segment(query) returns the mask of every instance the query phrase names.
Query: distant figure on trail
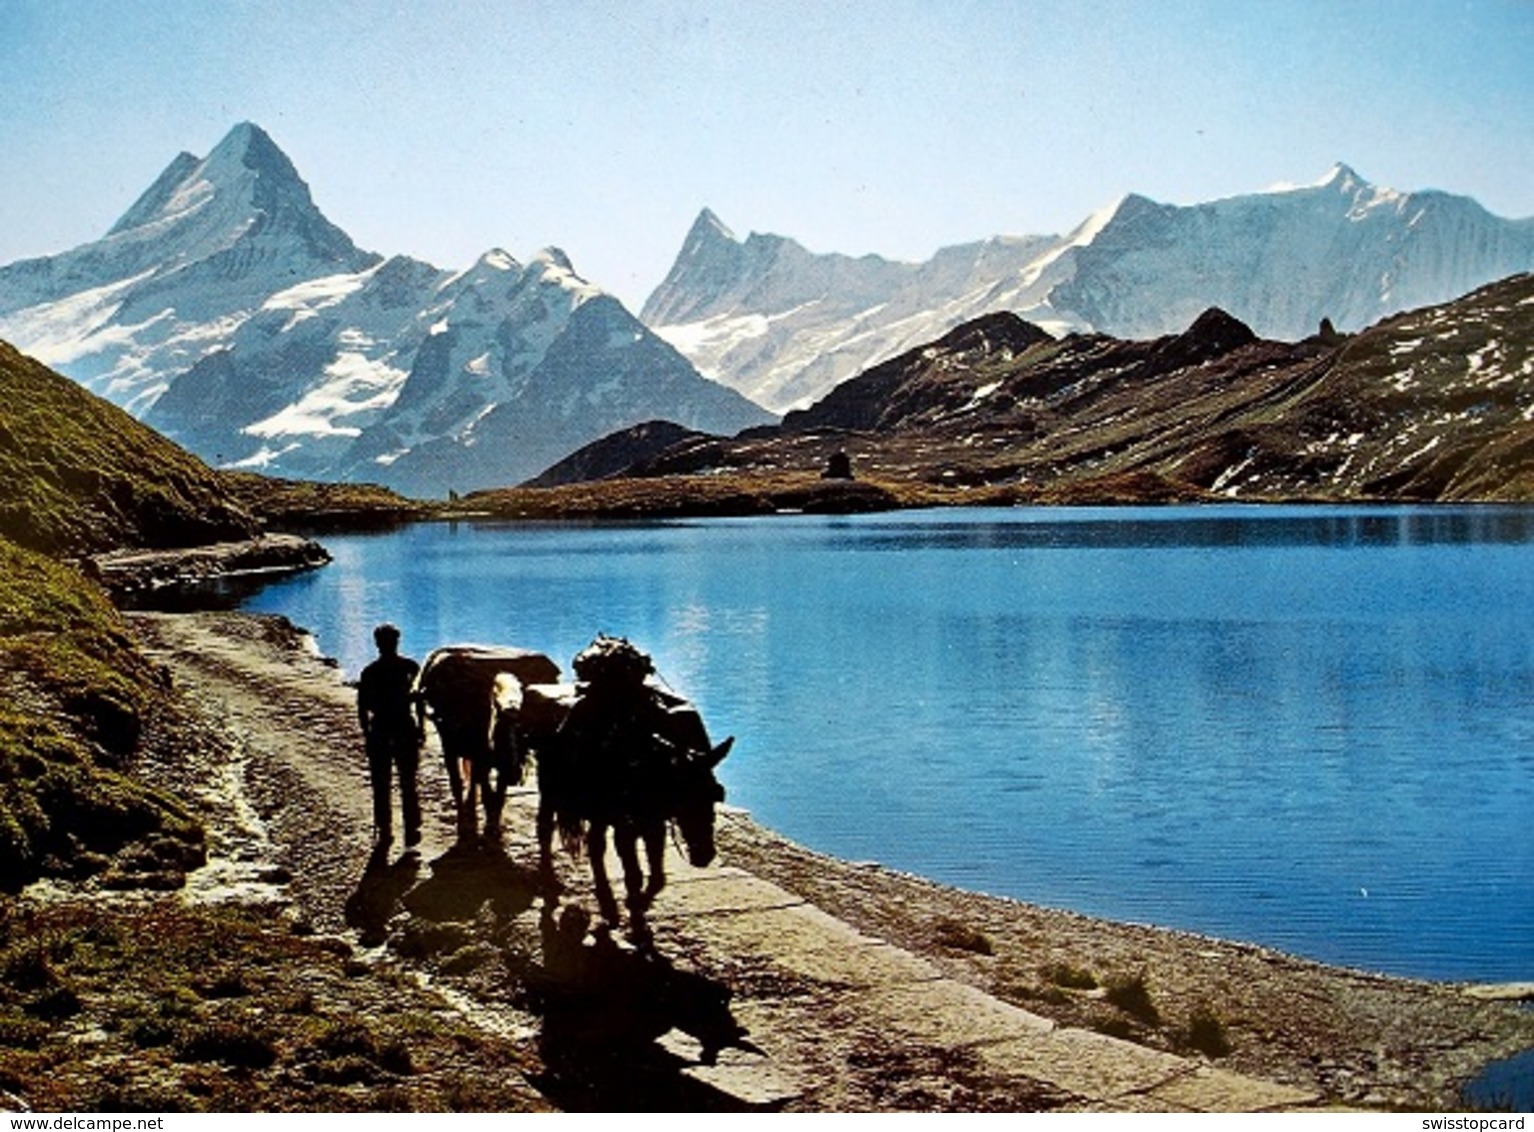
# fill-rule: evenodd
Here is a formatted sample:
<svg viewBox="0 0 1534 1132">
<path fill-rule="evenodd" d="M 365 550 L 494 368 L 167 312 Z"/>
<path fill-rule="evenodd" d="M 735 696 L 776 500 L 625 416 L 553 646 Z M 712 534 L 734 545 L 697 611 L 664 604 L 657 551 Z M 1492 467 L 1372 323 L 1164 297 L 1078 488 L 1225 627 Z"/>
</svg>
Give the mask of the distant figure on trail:
<svg viewBox="0 0 1534 1132">
<path fill-rule="evenodd" d="M 414 848 L 421 840 L 421 809 L 417 789 L 417 772 L 424 735 L 424 708 L 413 690 L 419 669 L 416 661 L 399 653 L 400 631 L 393 624 L 381 623 L 373 632 L 379 656 L 361 671 L 357 701 L 358 719 L 365 738 L 373 800 L 376 851 L 387 849 L 392 840 L 391 772 L 398 774 L 406 848 Z"/>
</svg>

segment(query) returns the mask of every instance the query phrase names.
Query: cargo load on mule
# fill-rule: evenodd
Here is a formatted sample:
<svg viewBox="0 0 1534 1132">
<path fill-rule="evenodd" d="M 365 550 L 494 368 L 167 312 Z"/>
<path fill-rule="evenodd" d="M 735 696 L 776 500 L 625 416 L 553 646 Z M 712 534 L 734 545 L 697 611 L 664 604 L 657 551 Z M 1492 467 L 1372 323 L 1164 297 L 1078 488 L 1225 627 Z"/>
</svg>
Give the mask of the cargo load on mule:
<svg viewBox="0 0 1534 1132">
<path fill-rule="evenodd" d="M 584 846 L 593 877 L 599 909 L 609 928 L 617 925 L 620 917 L 604 861 L 609 829 L 623 869 L 631 937 L 648 940 L 645 913 L 665 883 L 664 852 L 667 827 L 675 827 L 691 864 L 702 867 L 713 859 L 715 806 L 725 795 L 713 772 L 732 747 L 733 737 L 713 746 L 696 706 L 660 684 L 649 657 L 623 638 L 600 636 L 573 661 L 576 683 L 530 684 L 523 689 L 519 728 L 524 745 L 533 751 L 538 763 L 540 867 L 548 885 L 553 886 L 552 841 L 556 827 L 566 848 L 574 853 Z M 650 875 L 646 879 L 637 852 L 642 841 Z"/>
<path fill-rule="evenodd" d="M 438 734 L 456 811 L 460 837 L 469 841 L 479 835 L 477 809 L 483 808 L 485 838 L 497 839 L 507 788 L 523 780 L 528 754 L 518 732 L 518 719 L 526 685 L 558 683 L 561 669 L 544 654 L 527 649 L 473 645 L 452 645 L 433 650 L 423 661 L 416 689 Z"/>
</svg>

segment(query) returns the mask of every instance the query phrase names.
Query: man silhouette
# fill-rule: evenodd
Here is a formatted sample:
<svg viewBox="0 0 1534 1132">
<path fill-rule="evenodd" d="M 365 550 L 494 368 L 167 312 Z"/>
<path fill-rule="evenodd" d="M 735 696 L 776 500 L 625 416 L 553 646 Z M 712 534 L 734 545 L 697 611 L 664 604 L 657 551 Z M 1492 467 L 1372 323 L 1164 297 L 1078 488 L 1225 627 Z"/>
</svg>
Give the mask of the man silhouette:
<svg viewBox="0 0 1534 1132">
<path fill-rule="evenodd" d="M 373 798 L 376 850 L 384 850 L 392 843 L 391 771 L 398 773 L 406 848 L 412 848 L 420 842 L 421 813 L 416 780 L 421 746 L 424 738 L 424 708 L 414 689 L 419 666 L 415 660 L 399 654 L 400 630 L 386 622 L 374 629 L 374 639 L 380 656 L 361 671 L 357 700 L 358 718 L 365 740 Z"/>
</svg>

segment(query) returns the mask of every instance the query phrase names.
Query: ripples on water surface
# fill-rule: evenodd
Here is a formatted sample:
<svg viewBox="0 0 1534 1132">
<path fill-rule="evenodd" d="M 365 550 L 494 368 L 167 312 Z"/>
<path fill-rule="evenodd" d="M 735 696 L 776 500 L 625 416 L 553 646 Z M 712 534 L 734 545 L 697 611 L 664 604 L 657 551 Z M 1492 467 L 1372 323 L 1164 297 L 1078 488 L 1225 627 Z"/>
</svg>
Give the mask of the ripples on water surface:
<svg viewBox="0 0 1534 1132">
<path fill-rule="evenodd" d="M 639 525 L 422 525 L 384 536 L 329 537 L 333 566 L 262 590 L 245 607 L 282 612 L 306 626 L 352 676 L 369 657 L 371 625 L 386 617 L 402 624 L 408 651 L 464 639 L 524 644 L 567 662 L 598 630 L 629 636 L 654 654 L 662 674 L 702 704 L 713 731 L 740 737 L 723 771 L 732 799 L 793 838 L 838 856 L 875 860 L 950 883 L 1095 914 L 1254 940 L 1333 962 L 1437 978 L 1534 979 L 1534 508 L 1351 509 L 1222 507 L 927 512 L 848 518 L 802 516 Z"/>
</svg>

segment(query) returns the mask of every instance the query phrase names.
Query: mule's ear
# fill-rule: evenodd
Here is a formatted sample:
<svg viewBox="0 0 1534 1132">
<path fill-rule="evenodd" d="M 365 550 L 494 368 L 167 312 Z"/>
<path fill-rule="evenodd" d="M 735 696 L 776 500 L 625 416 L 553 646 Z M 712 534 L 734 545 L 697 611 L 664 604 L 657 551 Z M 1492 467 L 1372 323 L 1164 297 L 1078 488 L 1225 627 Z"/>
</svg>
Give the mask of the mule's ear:
<svg viewBox="0 0 1534 1132">
<path fill-rule="evenodd" d="M 712 748 L 706 760 L 707 765 L 711 769 L 719 764 L 729 754 L 734 742 L 734 736 L 729 736 L 723 742 Z"/>
</svg>

